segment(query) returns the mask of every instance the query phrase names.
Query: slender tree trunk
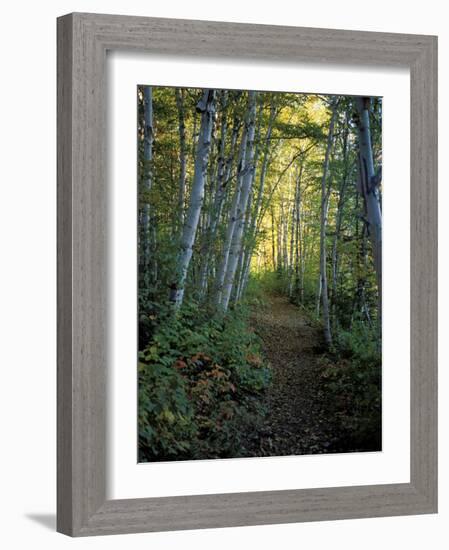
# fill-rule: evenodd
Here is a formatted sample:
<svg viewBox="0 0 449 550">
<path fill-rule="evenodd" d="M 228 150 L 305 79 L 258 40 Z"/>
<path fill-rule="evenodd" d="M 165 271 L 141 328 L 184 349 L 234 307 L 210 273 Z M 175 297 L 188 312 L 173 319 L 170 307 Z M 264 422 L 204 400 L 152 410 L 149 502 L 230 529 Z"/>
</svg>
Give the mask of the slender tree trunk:
<svg viewBox="0 0 449 550">
<path fill-rule="evenodd" d="M 222 257 L 217 275 L 215 287 L 215 304 L 221 307 L 225 280 L 233 237 L 237 221 L 240 199 L 243 183 L 247 142 L 247 131 L 246 126 L 243 129 L 240 146 L 237 172 L 236 185 L 230 211 L 229 220 L 227 226 L 224 245 L 222 253 Z"/>
<path fill-rule="evenodd" d="M 197 111 L 201 113 L 201 119 L 200 130 L 196 152 L 195 160 L 194 175 L 188 210 L 184 224 L 181 242 L 181 252 L 178 259 L 177 272 L 177 278 L 171 289 L 170 298 L 177 310 L 182 305 L 187 274 L 192 255 L 194 243 L 204 198 L 204 190 L 211 138 L 214 115 L 214 90 L 205 90 L 202 97 L 197 106 Z"/>
<path fill-rule="evenodd" d="M 271 221 L 271 251 L 272 259 L 273 271 L 277 271 L 277 264 L 276 247 L 275 226 L 275 220 L 274 209 L 272 205 L 270 209 Z"/>
<path fill-rule="evenodd" d="M 236 273 L 233 292 L 234 296 L 232 298 L 235 303 L 240 301 L 243 292 L 243 288 L 247 263 L 251 258 L 251 244 L 249 241 L 250 236 L 249 233 L 249 228 L 251 227 L 252 211 L 251 205 L 253 194 L 251 190 L 247 205 L 247 210 L 245 215 L 244 228 L 242 240 Z"/>
<path fill-rule="evenodd" d="M 273 126 L 277 113 L 276 105 L 272 104 L 270 110 L 270 115 L 267 129 L 262 157 L 262 163 L 260 171 L 259 184 L 255 205 L 254 214 L 251 221 L 250 236 L 253 240 L 257 231 L 257 222 L 259 218 L 265 189 L 265 184 L 270 156 L 270 143 Z"/>
<path fill-rule="evenodd" d="M 289 290 L 289 297 L 292 298 L 293 294 L 297 292 L 299 284 L 299 271 L 300 241 L 299 243 L 300 232 L 299 228 L 300 224 L 300 212 L 301 194 L 300 185 L 304 163 L 302 159 L 298 168 L 295 177 L 295 184 L 293 200 L 290 249 L 290 267 Z"/>
<path fill-rule="evenodd" d="M 351 328 L 355 317 L 359 319 L 365 318 L 371 328 L 372 326 L 371 318 L 366 299 L 366 282 L 367 262 L 367 235 L 368 231 L 366 222 L 362 227 L 362 231 L 360 244 L 360 248 L 357 254 L 357 282 L 353 302 L 353 308 L 351 318 Z"/>
<path fill-rule="evenodd" d="M 316 302 L 316 317 L 319 318 L 320 314 L 321 299 L 322 293 L 322 286 L 321 267 L 317 285 Z"/>
<path fill-rule="evenodd" d="M 283 261 L 285 273 L 288 281 L 289 270 L 289 266 L 288 243 L 288 235 L 289 229 L 288 225 L 289 217 L 289 210 L 288 205 L 283 204 L 281 211 L 282 217 L 282 241 Z"/>
<path fill-rule="evenodd" d="M 259 182 L 254 209 L 250 218 L 248 234 L 248 243 L 243 264 L 243 271 L 240 276 L 239 281 L 239 286 L 237 294 L 237 301 L 240 300 L 248 282 L 252 256 L 256 245 L 257 229 L 257 221 L 259 217 L 265 188 L 265 182 L 270 155 L 270 142 L 274 121 L 277 114 L 277 109 L 273 99 L 270 108 L 270 115 L 264 140 L 264 144 L 262 156 L 262 163 L 260 171 Z M 258 153 L 255 157 L 258 158 Z"/>
<path fill-rule="evenodd" d="M 234 302 L 238 302 L 241 300 L 249 274 L 247 271 L 250 267 L 254 245 L 252 235 L 252 228 L 256 221 L 257 204 L 262 191 L 259 186 L 257 194 L 256 205 L 253 207 L 254 184 L 256 173 L 256 168 L 259 161 L 259 157 L 261 148 L 260 131 L 263 119 L 263 101 L 261 101 L 257 115 L 255 115 L 257 119 L 254 136 L 255 144 L 253 164 L 254 168 L 252 174 L 251 188 L 245 216 L 245 229 L 236 274 L 237 280 L 237 284 L 234 283 Z M 271 133 L 271 127 L 272 121 L 270 116 L 267 132 Z"/>
<path fill-rule="evenodd" d="M 282 231 L 283 227 L 282 222 L 282 216 L 278 221 L 277 232 L 276 234 L 277 238 L 276 242 L 277 248 L 277 253 L 276 251 L 277 259 L 277 269 L 279 273 L 282 273 L 284 269 L 284 257 L 282 251 Z"/>
<path fill-rule="evenodd" d="M 144 187 L 146 196 L 142 214 L 142 235 L 141 239 L 142 249 L 141 255 L 143 266 L 148 267 L 150 260 L 151 237 L 150 234 L 150 213 L 149 194 L 152 184 L 152 161 L 153 139 L 154 134 L 153 129 L 153 112 L 152 89 L 149 85 L 144 88 L 144 175 Z"/>
<path fill-rule="evenodd" d="M 295 235 L 294 278 L 295 276 L 294 289 L 295 293 L 301 292 L 302 286 L 300 282 L 300 256 L 303 252 L 301 244 L 301 184 L 304 165 L 304 158 L 301 158 L 299 170 L 296 180 L 295 195 L 295 227 L 294 231 Z"/>
<path fill-rule="evenodd" d="M 251 266 L 251 262 L 252 254 L 250 250 L 247 250 L 244 255 L 243 262 L 242 261 L 243 266 L 241 275 L 239 280 L 239 284 L 236 301 L 240 301 L 241 300 L 249 279 L 249 274 Z M 258 269 L 260 264 L 260 256 L 258 256 Z"/>
<path fill-rule="evenodd" d="M 253 253 L 254 245 L 252 238 L 251 229 L 255 214 L 254 206 L 252 208 L 253 196 L 253 188 L 252 188 L 249 196 L 245 218 L 243 235 L 238 264 L 236 275 L 237 284 L 234 284 L 235 289 L 234 296 L 234 302 L 238 302 L 241 300 L 249 274 L 251 259 Z M 252 186 L 254 185 L 254 172 Z M 259 128 L 257 130 L 258 133 Z"/>
<path fill-rule="evenodd" d="M 332 310 L 335 318 L 336 308 L 338 277 L 338 262 L 339 258 L 338 249 L 341 229 L 343 210 L 343 200 L 344 187 L 342 186 L 337 206 L 335 229 L 335 233 L 332 245 L 331 261 L 332 283 Z"/>
<path fill-rule="evenodd" d="M 309 230 L 306 211 L 303 205 L 302 210 L 302 215 L 300 221 L 299 235 L 300 243 L 300 295 L 301 303 L 304 304 L 305 294 L 305 279 L 306 259 L 308 252 L 308 248 L 306 245 L 307 237 L 309 233 Z"/>
<path fill-rule="evenodd" d="M 246 260 L 246 254 L 245 247 L 242 245 L 239 256 L 237 266 L 235 277 L 235 281 L 233 287 L 233 294 L 231 294 L 231 300 L 236 304 L 240 299 L 242 288 L 244 275 L 244 271 Z"/>
<path fill-rule="evenodd" d="M 323 312 L 324 334 L 325 341 L 327 345 L 332 345 L 332 338 L 330 322 L 328 287 L 326 257 L 326 237 L 327 219 L 329 199 L 329 192 L 327 186 L 327 179 L 329 167 L 330 152 L 333 144 L 334 128 L 337 111 L 337 101 L 335 98 L 332 103 L 332 111 L 328 134 L 321 184 L 321 208 L 320 231 L 320 280 L 321 300 Z"/>
<path fill-rule="evenodd" d="M 343 173 L 338 195 L 336 218 L 335 225 L 335 233 L 332 246 L 332 258 L 331 262 L 332 282 L 332 315 L 334 326 L 337 324 L 337 314 L 336 307 L 338 291 L 339 246 L 340 236 L 343 217 L 343 212 L 345 201 L 345 194 L 349 175 L 348 160 L 348 136 L 349 132 L 348 119 L 348 114 L 346 114 L 345 126 L 344 129 L 342 143 L 342 151 Z"/>
<path fill-rule="evenodd" d="M 180 226 L 182 227 L 184 220 L 184 211 L 186 191 L 186 179 L 187 157 L 185 122 L 184 107 L 184 91 L 178 88 L 175 89 L 176 101 L 178 111 L 179 131 L 179 142 L 180 146 L 179 153 L 179 163 L 180 167 L 179 176 L 179 206 Z"/>
<path fill-rule="evenodd" d="M 234 283 L 234 280 L 242 244 L 242 240 L 245 223 L 245 215 L 253 181 L 255 169 L 254 164 L 255 145 L 254 141 L 255 137 L 256 94 L 256 92 L 251 91 L 248 96 L 247 144 L 245 158 L 245 168 L 237 215 L 237 222 L 232 239 L 231 247 L 229 252 L 228 263 L 223 288 L 223 292 L 221 304 L 223 310 L 227 311 Z"/>
<path fill-rule="evenodd" d="M 209 218 L 210 220 L 205 233 L 205 245 L 202 252 L 202 261 L 200 279 L 200 298 L 203 299 L 206 294 L 211 256 L 211 249 L 216 236 L 216 232 L 220 216 L 227 183 L 225 179 L 228 174 L 226 170 L 227 166 L 226 150 L 227 124 L 227 92 L 223 90 L 221 98 L 221 112 L 222 110 L 220 133 L 220 141 L 218 151 L 217 166 L 215 176 L 215 190 Z M 238 133 L 233 131 L 231 139 L 231 149 L 230 154 L 232 162 L 237 134 Z"/>
<path fill-rule="evenodd" d="M 378 190 L 380 183 L 380 175 L 375 172 L 372 146 L 371 142 L 370 121 L 369 113 L 370 109 L 370 98 L 365 97 L 356 99 L 358 114 L 359 141 L 360 163 L 360 192 L 364 199 L 369 236 L 372 244 L 374 261 L 378 288 L 379 304 L 379 318 L 381 318 L 382 276 L 382 231 L 380 203 Z"/>
<path fill-rule="evenodd" d="M 219 179 L 219 184 L 216 197 L 215 198 L 215 204 L 214 208 L 215 216 L 212 221 L 211 234 L 211 241 L 213 242 L 217 237 L 220 221 L 221 221 L 225 224 L 225 219 L 227 212 L 225 207 L 230 193 L 231 172 L 235 161 L 235 155 L 238 135 L 241 125 L 240 119 L 236 116 L 234 119 L 231 135 L 231 140 L 229 152 L 223 166 L 223 172 Z M 214 258 L 215 272 L 218 271 L 219 262 L 216 256 Z"/>
</svg>

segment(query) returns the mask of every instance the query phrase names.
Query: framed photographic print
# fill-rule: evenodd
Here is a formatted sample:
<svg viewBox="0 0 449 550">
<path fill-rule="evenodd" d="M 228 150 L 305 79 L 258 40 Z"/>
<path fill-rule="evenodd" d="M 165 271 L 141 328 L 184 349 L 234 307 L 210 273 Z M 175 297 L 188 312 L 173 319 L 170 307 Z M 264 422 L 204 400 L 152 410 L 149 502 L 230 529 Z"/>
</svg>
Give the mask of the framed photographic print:
<svg viewBox="0 0 449 550">
<path fill-rule="evenodd" d="M 436 261 L 437 60 L 436 37 L 72 13 L 58 19 L 58 531 L 75 536 L 430 513 L 437 510 Z"/>
</svg>

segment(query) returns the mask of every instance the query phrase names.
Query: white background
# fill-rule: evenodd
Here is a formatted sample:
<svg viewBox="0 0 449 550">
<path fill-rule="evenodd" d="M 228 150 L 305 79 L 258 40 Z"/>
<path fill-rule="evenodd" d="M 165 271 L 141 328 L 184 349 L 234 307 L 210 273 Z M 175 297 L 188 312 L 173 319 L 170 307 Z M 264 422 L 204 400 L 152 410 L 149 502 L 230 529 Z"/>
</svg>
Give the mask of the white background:
<svg viewBox="0 0 449 550">
<path fill-rule="evenodd" d="M 447 418 L 449 413 L 447 362 L 449 355 L 444 346 L 447 325 L 441 315 L 440 427 L 440 514 L 435 516 L 391 518 L 156 534 L 148 534 L 72 540 L 54 532 L 55 494 L 55 247 L 55 16 L 72 11 L 80 11 L 219 20 L 431 34 L 440 34 L 440 98 L 449 97 L 448 62 L 449 44 L 443 3 L 437 0 L 398 2 L 383 0 L 364 4 L 357 0 L 302 2 L 285 0 L 248 2 L 229 0 L 225 2 L 168 0 L 162 3 L 132 0 L 112 2 L 90 0 L 9 3 L 2 11 L 1 55 L 2 84 L 0 88 L 1 172 L 0 230 L 2 261 L 0 293 L 1 329 L 1 381 L 0 385 L 1 453 L 1 491 L 2 545 L 7 548 L 42 547 L 49 548 L 141 548 L 166 549 L 182 547 L 186 549 L 245 547 L 271 548 L 276 547 L 352 548 L 377 549 L 400 545 L 412 549 L 426 547 L 438 549 L 446 547 L 449 515 Z M 449 307 L 447 287 L 442 283 L 449 279 L 447 247 L 441 247 L 441 313 Z M 442 209 L 449 197 L 446 175 L 442 173 L 440 204 Z M 440 242 L 447 242 L 448 220 L 441 215 Z M 440 136 L 440 158 L 449 148 L 447 132 Z M 447 101 L 440 101 L 441 128 L 447 121 Z"/>
</svg>

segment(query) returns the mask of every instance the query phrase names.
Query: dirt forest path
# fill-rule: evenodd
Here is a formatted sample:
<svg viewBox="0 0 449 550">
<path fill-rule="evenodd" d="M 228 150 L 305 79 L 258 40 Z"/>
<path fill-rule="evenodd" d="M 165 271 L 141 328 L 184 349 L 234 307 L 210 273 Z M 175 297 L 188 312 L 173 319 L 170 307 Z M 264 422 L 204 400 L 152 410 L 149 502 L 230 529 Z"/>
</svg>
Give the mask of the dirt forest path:
<svg viewBox="0 0 449 550">
<path fill-rule="evenodd" d="M 326 394 L 322 386 L 321 372 L 323 367 L 320 361 L 322 354 L 322 342 L 321 331 L 312 325 L 311 321 L 300 309 L 289 302 L 287 297 L 278 295 L 267 296 L 268 306 L 259 308 L 252 315 L 252 326 L 262 340 L 264 353 L 271 365 L 273 372 L 273 380 L 267 396 L 268 414 L 259 436 L 260 451 L 265 455 L 313 454 L 330 452 L 336 435 L 326 409 Z"/>
</svg>

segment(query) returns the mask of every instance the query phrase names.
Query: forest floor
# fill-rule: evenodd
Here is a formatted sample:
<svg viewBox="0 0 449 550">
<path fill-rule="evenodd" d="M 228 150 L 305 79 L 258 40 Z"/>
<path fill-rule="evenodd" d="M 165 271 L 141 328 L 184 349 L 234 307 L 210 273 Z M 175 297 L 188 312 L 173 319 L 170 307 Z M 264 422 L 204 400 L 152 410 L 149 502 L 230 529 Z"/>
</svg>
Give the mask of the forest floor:
<svg viewBox="0 0 449 550">
<path fill-rule="evenodd" d="M 266 456 L 330 453 L 338 439 L 338 430 L 329 412 L 329 397 L 324 390 L 322 374 L 324 368 L 323 357 L 324 352 L 322 332 L 300 308 L 290 303 L 287 297 L 279 295 L 266 296 L 267 305 L 254 310 L 251 320 L 252 327 L 261 339 L 264 353 L 272 368 L 273 379 L 266 397 L 267 415 L 263 425 L 256 438 L 260 455 Z"/>
</svg>

